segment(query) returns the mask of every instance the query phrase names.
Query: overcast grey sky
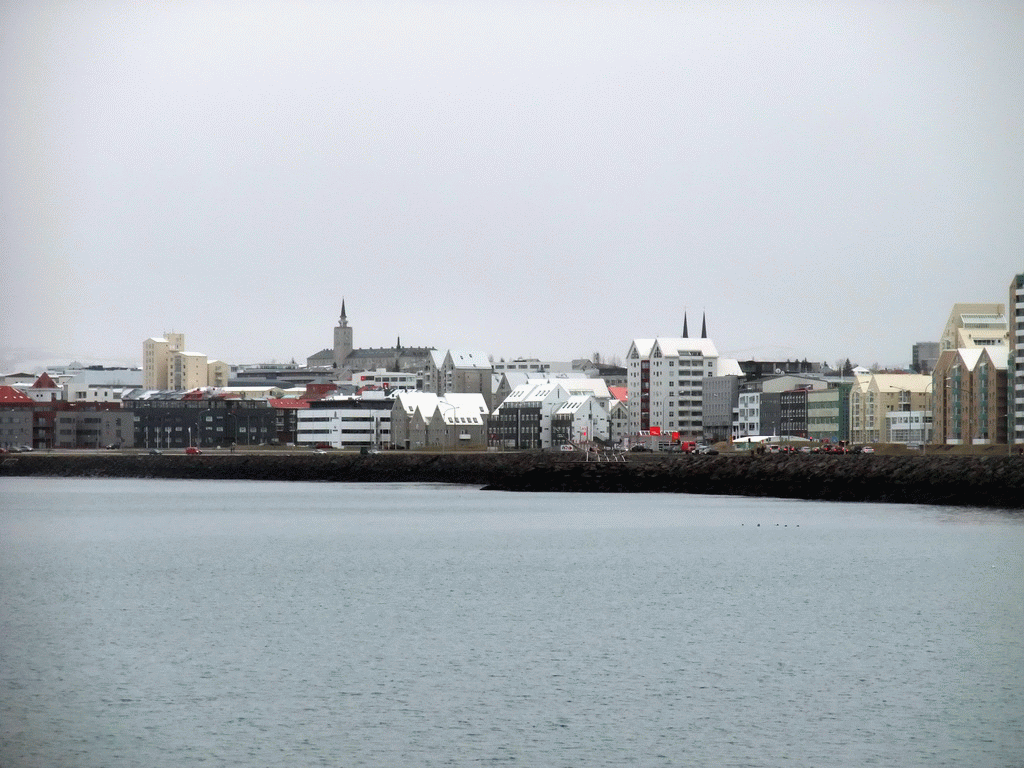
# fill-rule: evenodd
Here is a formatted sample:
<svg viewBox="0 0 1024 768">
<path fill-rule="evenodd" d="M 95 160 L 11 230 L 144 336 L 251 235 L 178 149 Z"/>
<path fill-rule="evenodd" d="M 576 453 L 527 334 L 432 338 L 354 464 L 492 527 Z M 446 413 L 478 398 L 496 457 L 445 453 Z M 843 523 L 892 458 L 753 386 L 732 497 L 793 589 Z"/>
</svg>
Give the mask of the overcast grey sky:
<svg viewBox="0 0 1024 768">
<path fill-rule="evenodd" d="M 632 338 L 681 334 L 684 309 L 695 333 L 706 310 L 710 335 L 724 356 L 907 364 L 914 341 L 937 340 L 954 301 L 1005 301 L 1012 274 L 1024 270 L 1024 13 L 1016 2 L 433 2 L 40 2 L 6 2 L 0 10 L 0 70 L 4 111 L 0 360 L 6 369 L 38 360 L 141 363 L 142 339 L 168 331 L 185 332 L 189 349 L 234 363 L 300 359 L 330 345 L 343 296 L 358 346 L 429 345 L 562 360 L 593 354 L 623 357 Z"/>
</svg>

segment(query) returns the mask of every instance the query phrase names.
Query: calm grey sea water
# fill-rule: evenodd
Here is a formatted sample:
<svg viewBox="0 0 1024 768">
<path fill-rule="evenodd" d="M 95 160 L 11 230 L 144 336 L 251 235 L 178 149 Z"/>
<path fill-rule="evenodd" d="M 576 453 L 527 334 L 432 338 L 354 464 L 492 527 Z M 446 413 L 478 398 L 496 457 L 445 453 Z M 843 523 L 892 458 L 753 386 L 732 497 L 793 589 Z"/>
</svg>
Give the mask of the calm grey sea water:
<svg viewBox="0 0 1024 768">
<path fill-rule="evenodd" d="M 537 766 L 1020 766 L 1024 761 L 1024 521 L 1021 515 L 936 508 L 668 495 L 501 494 L 462 487 L 87 479 L 6 479 L 0 482 L 0 766 L 448 766 L 506 764 Z"/>
</svg>

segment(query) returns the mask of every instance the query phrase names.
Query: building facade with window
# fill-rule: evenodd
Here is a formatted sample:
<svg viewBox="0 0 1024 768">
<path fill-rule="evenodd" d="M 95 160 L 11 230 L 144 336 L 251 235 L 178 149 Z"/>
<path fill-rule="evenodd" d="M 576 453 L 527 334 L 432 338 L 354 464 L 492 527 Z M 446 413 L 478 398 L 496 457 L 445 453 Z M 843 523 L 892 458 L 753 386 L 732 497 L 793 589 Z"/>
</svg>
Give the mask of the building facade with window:
<svg viewBox="0 0 1024 768">
<path fill-rule="evenodd" d="M 156 449 L 226 447 L 268 444 L 277 440 L 277 414 L 267 398 L 247 399 L 219 394 L 158 390 L 136 390 L 124 396 L 123 407 L 134 415 L 134 447 Z"/>
<path fill-rule="evenodd" d="M 940 352 L 963 348 L 972 348 L 984 346 L 1002 346 L 1008 343 L 1008 323 L 1004 305 L 1000 303 L 957 303 L 953 307 L 940 338 Z"/>
<path fill-rule="evenodd" d="M 849 440 L 849 399 L 852 383 L 842 382 L 825 389 L 819 389 L 807 392 L 807 435 L 811 440 L 834 442 L 841 440 Z"/>
<path fill-rule="evenodd" d="M 1015 444 L 1024 444 L 1024 274 L 1016 274 L 1012 280 L 1009 289 L 1008 317 L 1009 323 L 1009 345 L 1007 369 L 1008 380 L 1007 385 L 1008 439 Z"/>
<path fill-rule="evenodd" d="M 150 390 L 187 390 L 206 387 L 228 387 L 231 367 L 220 360 L 209 360 L 205 354 L 185 351 L 185 334 L 171 333 L 163 336 L 146 339 L 143 344 L 143 388 Z"/>
<path fill-rule="evenodd" d="M 932 377 L 921 374 L 858 374 L 851 386 L 849 408 L 850 441 L 858 444 L 894 442 L 888 431 L 889 424 L 887 413 L 897 411 L 931 411 Z"/>
<path fill-rule="evenodd" d="M 1009 348 L 1004 345 L 997 347 L 981 347 L 944 350 L 941 354 L 933 375 L 935 396 L 933 408 L 934 414 L 933 433 L 935 442 L 958 445 L 1005 443 L 1007 438 L 1007 376 Z"/>
<path fill-rule="evenodd" d="M 610 440 L 610 422 L 608 410 L 603 403 L 592 395 L 572 395 L 552 414 L 552 431 L 551 448 L 567 444 L 584 443 L 598 441 L 604 443 Z"/>
<path fill-rule="evenodd" d="M 487 447 L 489 417 L 485 400 L 480 393 L 448 393 L 440 397 L 434 393 L 414 392 L 402 392 L 395 397 L 391 414 L 391 435 L 393 447 L 412 450 L 483 450 Z"/>
<path fill-rule="evenodd" d="M 334 448 L 377 448 L 390 446 L 392 442 L 391 419 L 395 395 L 381 390 L 371 390 L 355 396 L 338 396 L 310 402 L 308 408 L 297 412 L 296 445 L 311 447 L 322 444 Z"/>
<path fill-rule="evenodd" d="M 511 392 L 491 415 L 490 424 L 491 444 L 507 449 L 535 449 L 550 448 L 552 444 L 552 416 L 572 394 L 556 380 L 532 380 L 514 388 Z"/>
<path fill-rule="evenodd" d="M 634 339 L 626 355 L 629 419 L 629 429 L 632 434 L 647 432 L 654 426 L 665 434 L 677 433 L 682 441 L 705 440 L 703 409 L 704 379 L 718 375 L 719 355 L 713 342 L 706 338 L 692 339 L 685 336 L 681 337 Z"/>
</svg>

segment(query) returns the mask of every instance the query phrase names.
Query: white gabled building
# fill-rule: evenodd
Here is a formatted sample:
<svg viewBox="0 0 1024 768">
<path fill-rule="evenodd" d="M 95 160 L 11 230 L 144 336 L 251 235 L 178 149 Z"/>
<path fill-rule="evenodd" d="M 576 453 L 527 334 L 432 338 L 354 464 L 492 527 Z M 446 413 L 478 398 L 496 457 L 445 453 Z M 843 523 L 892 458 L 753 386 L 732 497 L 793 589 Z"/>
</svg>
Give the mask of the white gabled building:
<svg viewBox="0 0 1024 768">
<path fill-rule="evenodd" d="M 628 405 L 626 401 L 622 400 L 613 399 L 608 407 L 609 419 L 609 442 L 617 446 L 624 446 L 626 438 L 628 434 Z"/>
<path fill-rule="evenodd" d="M 560 383 L 552 380 L 529 380 L 527 383 L 517 386 L 491 415 L 491 443 L 504 448 L 519 449 L 538 449 L 551 447 L 551 420 L 554 413 L 571 395 Z"/>
<path fill-rule="evenodd" d="M 450 350 L 443 352 L 432 349 L 428 362 L 428 367 L 424 377 L 423 390 L 441 395 L 451 392 L 458 393 L 481 393 L 490 408 L 492 402 L 493 382 L 493 372 L 490 357 L 486 352 Z"/>
<path fill-rule="evenodd" d="M 605 381 L 599 378 L 579 377 L 570 377 L 560 374 L 543 379 L 533 379 L 536 381 L 559 384 L 570 396 L 592 396 L 602 403 L 606 408 L 613 398 Z"/>
<path fill-rule="evenodd" d="M 479 393 L 448 393 L 442 397 L 434 393 L 414 392 L 401 392 L 395 398 L 391 414 L 391 439 L 394 446 L 402 449 L 465 450 L 482 450 L 487 447 L 488 410 L 484 396 Z"/>
<path fill-rule="evenodd" d="M 718 375 L 719 354 L 714 344 L 709 338 L 690 338 L 678 337 L 634 339 L 627 354 L 629 429 L 631 434 L 649 431 L 652 427 L 660 429 L 663 434 L 678 433 L 682 440 L 700 440 L 704 438 L 703 407 L 704 379 Z"/>
<path fill-rule="evenodd" d="M 571 396 L 556 409 L 552 416 L 552 447 L 565 444 L 598 441 L 608 441 L 610 437 L 610 423 L 609 412 L 603 403 L 592 395 L 581 394 Z"/>
</svg>

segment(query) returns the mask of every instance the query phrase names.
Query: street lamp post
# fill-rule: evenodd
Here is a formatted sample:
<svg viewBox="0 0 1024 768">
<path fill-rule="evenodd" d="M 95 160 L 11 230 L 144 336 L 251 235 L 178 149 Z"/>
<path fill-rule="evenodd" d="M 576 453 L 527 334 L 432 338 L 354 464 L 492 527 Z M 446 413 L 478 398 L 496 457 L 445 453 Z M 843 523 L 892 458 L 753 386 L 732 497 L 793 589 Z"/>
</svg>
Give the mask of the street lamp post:
<svg viewBox="0 0 1024 768">
<path fill-rule="evenodd" d="M 442 420 L 445 425 L 445 437 L 443 450 L 447 452 L 447 448 L 449 433 L 449 428 L 446 416 L 449 411 L 444 411 L 442 414 Z M 448 408 L 453 412 L 457 412 L 457 407 L 453 404 L 438 400 L 438 408 Z M 454 420 L 453 425 L 454 427 Z"/>
<path fill-rule="evenodd" d="M 205 414 L 209 413 L 213 410 L 209 408 L 199 411 L 197 425 L 196 446 L 201 448 L 201 440 L 203 428 L 203 419 Z"/>
</svg>

